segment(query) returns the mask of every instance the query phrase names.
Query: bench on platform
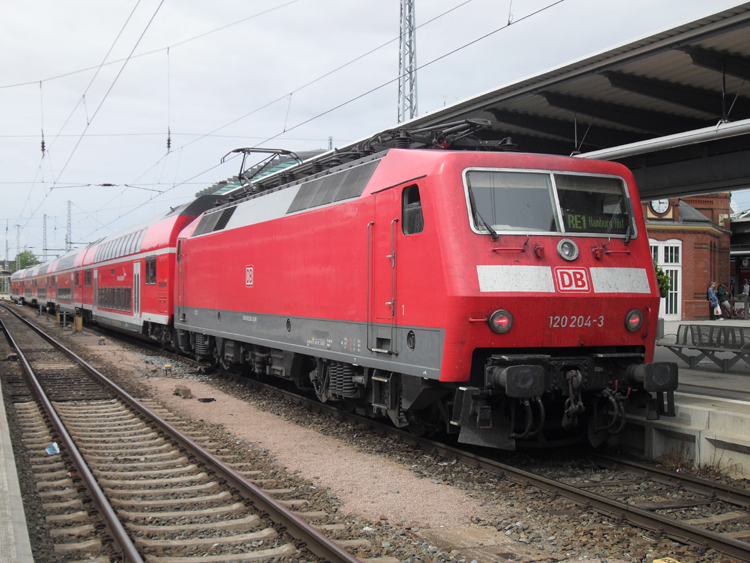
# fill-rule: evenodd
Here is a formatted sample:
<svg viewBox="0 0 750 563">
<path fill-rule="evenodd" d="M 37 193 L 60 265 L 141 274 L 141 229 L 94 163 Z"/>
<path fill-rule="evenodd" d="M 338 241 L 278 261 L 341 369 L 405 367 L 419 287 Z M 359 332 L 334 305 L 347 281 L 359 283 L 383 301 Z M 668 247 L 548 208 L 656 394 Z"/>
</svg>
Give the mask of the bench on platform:
<svg viewBox="0 0 750 563">
<path fill-rule="evenodd" d="M 750 366 L 750 327 L 716 325 L 680 324 L 676 335 L 668 335 L 659 340 L 657 344 L 666 347 L 688 364 L 690 368 L 695 368 L 702 359 L 707 358 L 711 360 L 725 372 L 741 360 Z M 731 358 L 718 358 L 717 353 L 728 352 L 735 355 Z M 686 355 L 684 351 L 697 351 L 698 355 Z M 675 336 L 675 342 L 670 342 L 671 336 Z"/>
</svg>

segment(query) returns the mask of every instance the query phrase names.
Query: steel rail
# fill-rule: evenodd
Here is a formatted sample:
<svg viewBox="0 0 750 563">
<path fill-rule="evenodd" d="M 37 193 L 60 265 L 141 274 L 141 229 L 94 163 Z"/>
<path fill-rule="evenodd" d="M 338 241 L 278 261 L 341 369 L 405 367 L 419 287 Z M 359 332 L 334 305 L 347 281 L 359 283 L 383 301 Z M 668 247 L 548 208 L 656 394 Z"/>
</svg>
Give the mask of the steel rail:
<svg viewBox="0 0 750 563">
<path fill-rule="evenodd" d="M 36 394 L 38 399 L 42 404 L 59 436 L 78 471 L 77 475 L 82 477 L 92 495 L 92 499 L 101 514 L 104 518 L 109 532 L 124 556 L 127 563 L 144 563 L 135 546 L 126 532 L 115 511 L 111 506 L 74 442 L 52 404 L 47 397 L 26 357 L 6 326 L 4 321 L 0 320 L 3 330 L 18 356 Z"/>
<path fill-rule="evenodd" d="M 43 338 L 79 364 L 91 375 L 111 389 L 114 393 L 135 410 L 145 416 L 184 448 L 186 452 L 194 456 L 210 467 L 219 477 L 228 483 L 260 510 L 269 514 L 273 521 L 282 524 L 290 535 L 304 544 L 307 549 L 316 555 L 332 563 L 362 563 L 355 557 L 304 520 L 292 512 L 256 485 L 252 483 L 219 459 L 215 457 L 186 435 L 146 407 L 74 352 L 10 309 L 9 311 L 39 334 Z"/>
<path fill-rule="evenodd" d="M 677 475 L 673 472 L 656 467 L 649 466 L 628 460 L 623 460 L 603 454 L 596 454 L 591 456 L 591 460 L 601 467 L 623 470 L 641 475 L 655 481 L 673 485 L 678 484 L 686 489 L 706 496 L 713 497 L 717 500 L 743 507 L 750 508 L 750 490 L 746 490 L 711 481 L 690 475 L 684 474 Z"/>
</svg>

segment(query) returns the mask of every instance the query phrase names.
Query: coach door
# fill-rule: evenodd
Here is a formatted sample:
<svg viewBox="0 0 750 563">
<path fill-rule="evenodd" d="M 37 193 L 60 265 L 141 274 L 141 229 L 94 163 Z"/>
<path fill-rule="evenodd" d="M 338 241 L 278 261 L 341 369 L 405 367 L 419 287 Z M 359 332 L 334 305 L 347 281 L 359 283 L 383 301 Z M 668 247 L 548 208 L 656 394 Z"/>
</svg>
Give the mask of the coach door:
<svg viewBox="0 0 750 563">
<path fill-rule="evenodd" d="M 133 261 L 133 315 L 136 320 L 140 320 L 141 316 L 141 277 L 140 270 L 141 264 L 140 260 Z"/>
<path fill-rule="evenodd" d="M 369 246 L 368 269 L 371 281 L 368 293 L 369 301 L 368 314 L 368 348 L 374 352 L 392 354 L 396 353 L 395 340 L 395 327 L 397 300 L 395 292 L 395 280 L 397 265 L 397 251 L 396 244 L 399 226 L 399 210 L 395 189 L 387 189 L 375 195 L 375 220 L 368 225 L 368 242 Z"/>
</svg>

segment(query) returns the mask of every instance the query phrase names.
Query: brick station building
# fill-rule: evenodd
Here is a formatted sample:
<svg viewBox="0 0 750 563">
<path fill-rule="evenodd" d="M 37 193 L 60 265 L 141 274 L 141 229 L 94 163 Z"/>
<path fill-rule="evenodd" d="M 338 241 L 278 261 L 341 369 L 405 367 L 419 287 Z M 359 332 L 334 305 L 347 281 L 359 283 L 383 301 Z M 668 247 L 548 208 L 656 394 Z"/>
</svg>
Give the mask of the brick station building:
<svg viewBox="0 0 750 563">
<path fill-rule="evenodd" d="M 711 280 L 724 285 L 729 292 L 732 282 L 738 283 L 735 292 L 739 286 L 739 280 L 730 279 L 730 193 L 721 193 L 675 199 L 656 200 L 642 204 L 647 229 L 653 257 L 672 280 L 669 297 L 662 299 L 659 317 L 668 320 L 686 320 L 709 319 L 709 308 L 706 293 Z"/>
</svg>

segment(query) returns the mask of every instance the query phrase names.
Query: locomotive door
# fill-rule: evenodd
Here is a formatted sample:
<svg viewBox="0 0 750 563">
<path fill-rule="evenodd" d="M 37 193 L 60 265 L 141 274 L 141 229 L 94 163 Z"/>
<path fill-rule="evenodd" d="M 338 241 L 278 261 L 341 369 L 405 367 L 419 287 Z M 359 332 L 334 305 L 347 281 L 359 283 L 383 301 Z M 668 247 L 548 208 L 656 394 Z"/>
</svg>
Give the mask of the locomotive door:
<svg viewBox="0 0 750 563">
<path fill-rule="evenodd" d="M 399 231 L 399 209 L 395 189 L 387 189 L 375 195 L 375 220 L 369 227 L 372 241 L 369 266 L 372 282 L 370 294 L 370 305 L 369 318 L 372 322 L 368 324 L 368 348 L 377 352 L 395 354 L 395 341 L 396 297 L 395 290 L 396 262 L 396 238 Z"/>
<path fill-rule="evenodd" d="M 139 259 L 133 262 L 133 315 L 136 320 L 141 319 L 141 281 L 140 268 L 141 264 Z"/>
<path fill-rule="evenodd" d="M 184 300 L 184 279 L 187 254 L 182 254 L 184 240 L 178 240 L 177 254 L 176 258 L 177 262 L 177 297 L 175 307 L 176 320 L 185 321 Z"/>
</svg>

